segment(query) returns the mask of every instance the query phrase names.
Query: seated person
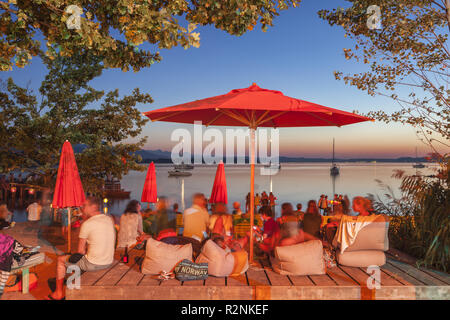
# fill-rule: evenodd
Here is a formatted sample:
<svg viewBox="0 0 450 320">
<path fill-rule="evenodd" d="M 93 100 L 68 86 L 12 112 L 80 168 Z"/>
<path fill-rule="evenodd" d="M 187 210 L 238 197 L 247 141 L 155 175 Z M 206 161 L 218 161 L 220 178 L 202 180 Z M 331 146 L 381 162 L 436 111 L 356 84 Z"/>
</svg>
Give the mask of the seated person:
<svg viewBox="0 0 450 320">
<path fill-rule="evenodd" d="M 363 216 L 368 216 L 374 212 L 371 200 L 368 199 L 360 196 L 358 196 L 353 199 L 353 209 L 355 213 L 359 213 L 356 215 Z"/>
<path fill-rule="evenodd" d="M 205 237 L 206 238 L 209 225 L 209 221 L 210 217 L 206 208 L 206 200 L 203 194 L 198 193 L 193 196 L 193 203 L 192 207 L 185 210 L 183 214 L 183 236 L 193 238 L 201 242 Z"/>
<path fill-rule="evenodd" d="M 51 300 L 60 300 L 64 298 L 64 278 L 66 274 L 66 268 L 71 265 L 77 265 L 83 271 L 93 271 L 105 269 L 111 266 L 114 260 L 115 232 L 113 219 L 109 216 L 105 215 L 100 212 L 100 202 L 96 199 L 92 197 L 88 197 L 82 208 L 84 214 L 87 219 L 83 223 L 80 229 L 78 247 L 78 253 L 71 256 L 67 255 L 58 256 L 56 271 L 56 289 L 52 294 L 47 297 Z"/>
<path fill-rule="evenodd" d="M 315 200 L 310 200 L 308 203 L 308 207 L 305 214 L 304 213 L 303 226 L 303 231 L 308 234 L 316 238 L 320 238 L 320 230 L 322 222 L 322 217 L 320 214 L 316 203 Z"/>
<path fill-rule="evenodd" d="M 259 237 L 260 241 L 259 246 L 261 250 L 267 253 L 271 253 L 275 247 L 277 240 L 279 236 L 279 226 L 273 218 L 273 212 L 269 206 L 266 206 L 261 208 L 260 212 L 262 220 L 264 221 L 263 230 L 258 227 L 254 226 L 256 233 L 258 239 Z"/>
<path fill-rule="evenodd" d="M 293 237 L 297 235 L 299 230 L 299 221 L 297 216 L 293 210 L 292 204 L 288 203 L 283 203 L 281 207 L 281 217 L 277 219 L 277 222 L 280 227 L 281 234 L 285 237 Z"/>
<path fill-rule="evenodd" d="M 329 247 L 331 248 L 331 244 L 334 237 L 336 233 L 341 219 L 344 214 L 342 202 L 341 204 L 337 204 L 335 205 L 333 215 L 329 220 L 324 229 L 325 236 L 325 240 L 326 240 Z"/>
<path fill-rule="evenodd" d="M 305 213 L 302 210 L 302 205 L 303 204 L 299 203 L 296 205 L 297 211 L 296 209 L 295 213 L 299 219 L 299 221 L 302 221 Z"/>
<path fill-rule="evenodd" d="M 142 217 L 140 212 L 141 208 L 140 203 L 136 200 L 131 200 L 128 204 L 126 208 L 124 213 L 120 216 L 120 226 L 118 234 L 118 248 L 129 248 L 136 244 L 136 238 L 140 236 L 143 232 L 143 222 Z"/>
<path fill-rule="evenodd" d="M 225 241 L 228 246 L 236 251 L 238 250 L 242 250 L 245 245 L 247 241 L 246 237 L 239 240 L 233 240 L 233 217 L 227 213 L 227 208 L 225 204 L 221 203 L 216 203 L 213 214 L 209 220 L 209 230 L 211 230 L 211 235 L 223 237 Z"/>
</svg>

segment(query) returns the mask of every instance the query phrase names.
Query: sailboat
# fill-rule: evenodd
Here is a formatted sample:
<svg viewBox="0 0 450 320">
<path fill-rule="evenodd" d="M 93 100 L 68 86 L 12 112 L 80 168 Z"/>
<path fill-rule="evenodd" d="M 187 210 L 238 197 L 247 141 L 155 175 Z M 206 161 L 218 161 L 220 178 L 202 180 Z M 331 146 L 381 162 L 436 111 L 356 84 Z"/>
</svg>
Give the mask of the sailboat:
<svg viewBox="0 0 450 320">
<path fill-rule="evenodd" d="M 336 165 L 335 160 L 335 140 L 333 137 L 333 152 L 332 165 L 330 169 L 330 175 L 332 176 L 336 176 L 340 174 L 340 170 L 338 166 Z"/>
<path fill-rule="evenodd" d="M 424 167 L 426 166 L 421 163 L 417 161 L 418 160 L 417 151 L 417 146 L 415 149 L 416 159 L 416 163 L 413 166 L 413 168 L 426 168 Z"/>
</svg>

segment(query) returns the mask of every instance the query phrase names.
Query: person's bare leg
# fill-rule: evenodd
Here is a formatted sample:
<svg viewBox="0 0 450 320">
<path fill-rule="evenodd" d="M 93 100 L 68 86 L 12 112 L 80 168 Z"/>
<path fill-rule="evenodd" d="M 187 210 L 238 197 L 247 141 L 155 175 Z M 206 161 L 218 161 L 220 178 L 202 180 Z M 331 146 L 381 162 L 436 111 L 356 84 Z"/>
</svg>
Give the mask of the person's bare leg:
<svg viewBox="0 0 450 320">
<path fill-rule="evenodd" d="M 56 274 L 56 289 L 51 295 L 52 298 L 56 300 L 60 300 L 60 299 L 64 298 L 64 293 L 63 288 L 64 290 L 64 279 L 66 272 L 66 268 L 65 263 L 68 256 L 63 255 L 58 257 L 57 261 Z"/>
</svg>

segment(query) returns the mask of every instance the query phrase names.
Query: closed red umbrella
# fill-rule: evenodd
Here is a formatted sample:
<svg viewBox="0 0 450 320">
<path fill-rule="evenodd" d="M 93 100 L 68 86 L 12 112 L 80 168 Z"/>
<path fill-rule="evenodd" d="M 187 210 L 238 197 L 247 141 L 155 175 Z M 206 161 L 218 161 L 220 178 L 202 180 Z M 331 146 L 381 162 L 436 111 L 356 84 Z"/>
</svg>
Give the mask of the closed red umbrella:
<svg viewBox="0 0 450 320">
<path fill-rule="evenodd" d="M 225 173 L 223 161 L 218 165 L 217 169 L 213 187 L 209 201 L 211 203 L 223 203 L 227 204 L 227 190 Z"/>
<path fill-rule="evenodd" d="M 153 203 L 157 202 L 157 189 L 156 178 L 155 167 L 153 162 L 151 162 L 148 168 L 141 199 L 141 202 Z"/>
<path fill-rule="evenodd" d="M 251 223 L 250 236 L 253 240 L 254 202 L 255 138 L 255 132 L 258 127 L 271 127 L 276 128 L 283 127 L 340 126 L 371 120 L 372 119 L 348 112 L 323 106 L 310 102 L 286 96 L 281 91 L 262 89 L 254 83 L 251 87 L 240 89 L 235 89 L 226 94 L 151 111 L 143 113 L 153 121 L 160 121 L 186 123 L 193 123 L 200 120 L 206 126 L 214 125 L 221 126 L 245 126 L 250 128 L 250 161 L 251 167 L 250 190 L 250 219 Z M 250 261 L 253 261 L 253 241 L 250 241 Z"/>
<path fill-rule="evenodd" d="M 73 150 L 70 142 L 66 140 L 63 145 L 59 165 L 56 183 L 52 205 L 53 208 L 68 208 L 68 251 L 71 252 L 71 224 L 70 217 L 71 213 L 70 211 L 71 207 L 78 207 L 83 205 L 85 201 L 85 196 L 82 184 L 79 175 Z"/>
</svg>

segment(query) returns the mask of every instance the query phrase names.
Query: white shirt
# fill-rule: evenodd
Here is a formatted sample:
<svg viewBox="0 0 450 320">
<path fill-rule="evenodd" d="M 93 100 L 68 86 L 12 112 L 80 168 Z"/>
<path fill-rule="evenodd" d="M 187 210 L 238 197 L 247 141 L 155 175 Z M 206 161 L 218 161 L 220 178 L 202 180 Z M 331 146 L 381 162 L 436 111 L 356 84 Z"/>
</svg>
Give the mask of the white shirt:
<svg viewBox="0 0 450 320">
<path fill-rule="evenodd" d="M 34 203 L 33 203 L 27 207 L 28 216 L 28 220 L 31 221 L 38 221 L 40 220 L 40 216 L 42 209 L 42 207 L 36 202 Z"/>
<path fill-rule="evenodd" d="M 111 217 L 103 214 L 98 214 L 89 218 L 89 219 L 82 223 L 80 230 L 79 237 L 81 239 L 86 239 L 88 247 L 87 249 L 86 258 L 90 263 L 98 265 L 107 265 L 112 263 L 114 258 L 115 244 L 115 230 L 113 221 Z"/>
</svg>

